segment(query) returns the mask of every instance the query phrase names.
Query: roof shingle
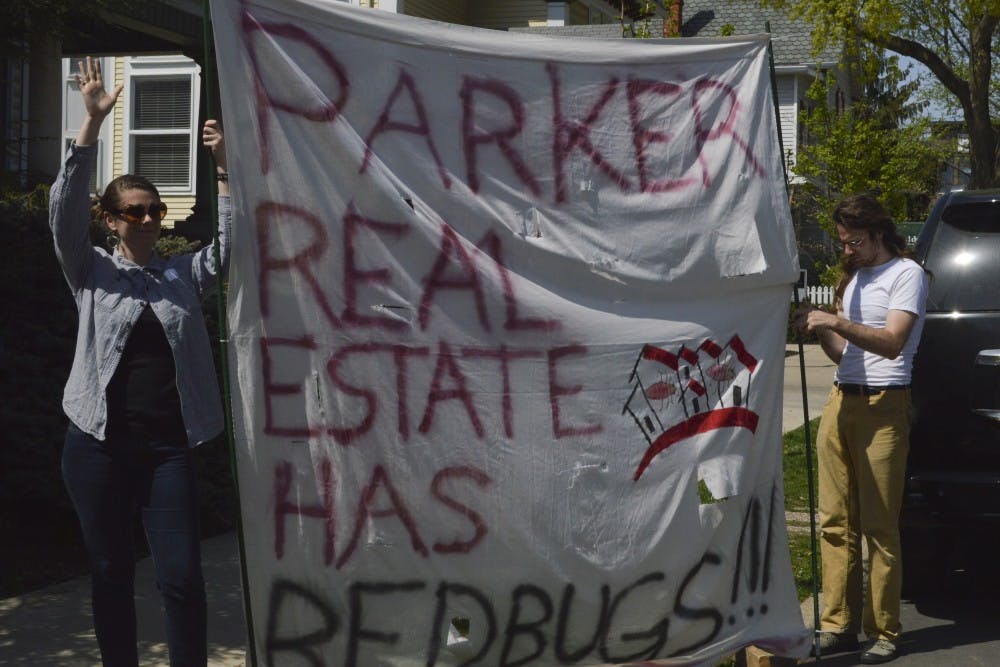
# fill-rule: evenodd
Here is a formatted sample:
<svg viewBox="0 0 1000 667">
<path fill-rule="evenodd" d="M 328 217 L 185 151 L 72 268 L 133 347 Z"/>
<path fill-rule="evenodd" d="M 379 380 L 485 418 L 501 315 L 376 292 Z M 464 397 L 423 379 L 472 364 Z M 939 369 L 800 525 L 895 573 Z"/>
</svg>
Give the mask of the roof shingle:
<svg viewBox="0 0 1000 667">
<path fill-rule="evenodd" d="M 764 34 L 766 22 L 770 22 L 775 65 L 832 64 L 838 62 L 839 49 L 834 46 L 829 46 L 816 56 L 812 54 L 812 26 L 800 20 L 793 20 L 784 12 L 771 8 L 761 8 L 756 0 L 684 0 L 682 20 L 682 37 L 719 37 L 724 26 L 732 25 L 734 35 Z M 616 23 L 599 25 L 572 25 L 556 27 L 525 27 L 509 28 L 513 31 L 593 38 L 620 38 L 622 34 L 621 26 Z M 663 19 L 650 19 L 650 30 L 653 36 L 662 35 Z"/>
<path fill-rule="evenodd" d="M 771 8 L 762 8 L 756 0 L 685 0 L 683 8 L 682 37 L 700 36 L 705 37 L 718 36 L 724 25 L 732 25 L 734 35 L 756 34 L 766 32 L 765 25 L 770 22 L 775 65 L 789 65 L 823 63 L 834 63 L 838 61 L 839 48 L 829 46 L 817 55 L 812 54 L 812 26 L 801 20 L 793 20 L 783 11 Z"/>
</svg>

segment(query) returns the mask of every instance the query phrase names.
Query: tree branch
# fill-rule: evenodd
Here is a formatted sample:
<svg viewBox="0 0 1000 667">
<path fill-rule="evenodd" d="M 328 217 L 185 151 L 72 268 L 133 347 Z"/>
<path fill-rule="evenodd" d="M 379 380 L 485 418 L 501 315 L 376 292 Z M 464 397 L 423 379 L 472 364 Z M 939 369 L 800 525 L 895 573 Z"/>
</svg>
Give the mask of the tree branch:
<svg viewBox="0 0 1000 667">
<path fill-rule="evenodd" d="M 969 98 L 969 87 L 968 82 L 958 76 L 955 72 L 938 54 L 919 43 L 890 33 L 884 34 L 872 33 L 859 26 L 858 31 L 861 37 L 872 43 L 889 49 L 902 55 L 910 57 L 924 64 L 939 80 L 947 89 L 958 97 L 965 104 Z"/>
</svg>

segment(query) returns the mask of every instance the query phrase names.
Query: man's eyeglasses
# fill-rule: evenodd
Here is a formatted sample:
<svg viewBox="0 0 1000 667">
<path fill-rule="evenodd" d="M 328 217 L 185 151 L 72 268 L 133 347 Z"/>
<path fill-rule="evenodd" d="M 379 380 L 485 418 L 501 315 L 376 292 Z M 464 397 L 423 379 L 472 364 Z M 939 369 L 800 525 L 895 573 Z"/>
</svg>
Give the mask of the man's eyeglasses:
<svg viewBox="0 0 1000 667">
<path fill-rule="evenodd" d="M 844 249 L 849 248 L 853 250 L 857 249 L 865 243 L 866 239 L 864 238 L 849 240 L 842 243 Z"/>
<path fill-rule="evenodd" d="M 167 207 L 162 201 L 147 207 L 140 205 L 129 205 L 120 210 L 110 212 L 119 217 L 129 224 L 134 225 L 138 225 L 142 224 L 147 214 L 155 220 L 163 220 L 167 213 Z"/>
</svg>

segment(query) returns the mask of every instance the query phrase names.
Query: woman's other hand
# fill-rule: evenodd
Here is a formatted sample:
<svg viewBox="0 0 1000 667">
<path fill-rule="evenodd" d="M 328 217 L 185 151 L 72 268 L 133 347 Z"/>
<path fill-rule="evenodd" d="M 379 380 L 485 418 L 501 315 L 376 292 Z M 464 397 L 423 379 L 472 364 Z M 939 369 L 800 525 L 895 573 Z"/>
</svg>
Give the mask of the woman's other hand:
<svg viewBox="0 0 1000 667">
<path fill-rule="evenodd" d="M 203 145 L 207 147 L 212 153 L 217 165 L 224 170 L 227 166 L 225 140 L 221 125 L 216 119 L 207 119 L 204 124 L 202 134 Z"/>
<path fill-rule="evenodd" d="M 228 167 L 224 133 L 219 122 L 214 119 L 207 119 L 204 124 L 202 132 L 202 144 L 211 151 L 216 165 L 216 176 L 219 187 L 219 194 L 229 195 L 228 178 Z"/>
</svg>

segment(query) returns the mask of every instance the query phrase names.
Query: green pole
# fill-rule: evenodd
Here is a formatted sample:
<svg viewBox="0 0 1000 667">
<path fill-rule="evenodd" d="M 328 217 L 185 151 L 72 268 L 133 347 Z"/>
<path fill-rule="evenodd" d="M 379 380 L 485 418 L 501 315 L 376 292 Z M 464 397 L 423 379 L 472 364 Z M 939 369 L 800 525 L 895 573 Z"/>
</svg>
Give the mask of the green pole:
<svg viewBox="0 0 1000 667">
<path fill-rule="evenodd" d="M 770 79 L 778 140 L 786 192 L 788 192 L 788 177 L 781 124 L 779 100 L 773 53 L 773 47 L 771 39 L 769 37 L 768 48 L 769 67 L 770 73 Z M 765 30 L 770 37 L 770 22 L 766 20 L 765 25 Z"/>
<path fill-rule="evenodd" d="M 819 590 L 817 548 L 817 530 L 815 518 L 816 512 L 816 504 L 814 486 L 814 477 L 810 419 L 809 418 L 803 343 L 801 334 L 796 329 L 796 339 L 800 364 L 800 380 L 803 398 L 804 434 L 807 471 L 810 529 L 812 587 L 814 627 L 814 646 L 817 662 L 821 660 L 821 656 L 818 643 L 819 631 Z M 794 304 L 797 309 L 800 304 L 797 288 L 793 288 L 794 296 Z"/>
<path fill-rule="evenodd" d="M 810 529 L 813 614 L 814 625 L 813 646 L 817 661 L 821 661 L 822 657 L 820 653 L 818 641 L 819 633 L 819 593 L 817 547 L 817 534 L 815 518 L 815 510 L 816 504 L 814 486 L 814 477 L 810 419 L 809 417 L 803 342 L 801 334 L 796 330 L 796 340 L 799 360 L 800 376 L 803 404 L 805 452 L 806 458 Z M 789 187 L 782 135 L 779 103 L 772 44 L 769 39 L 768 50 L 771 85 L 776 125 L 781 156 L 786 193 Z M 793 301 L 796 308 L 800 306 L 797 285 L 793 287 Z M 770 23 L 768 20 L 765 24 L 765 31 L 770 35 Z"/>
<path fill-rule="evenodd" d="M 258 665 L 254 635 L 254 624 L 249 595 L 249 578 L 246 563 L 246 550 L 240 498 L 240 493 L 232 415 L 232 407 L 228 352 L 228 329 L 226 315 L 225 293 L 227 286 L 225 276 L 217 275 L 216 301 L 220 348 L 226 437 L 232 477 L 238 503 L 236 518 L 243 602 L 247 633 L 247 664 L 253 667 Z M 215 75 L 215 64 L 211 25 L 209 0 L 203 0 L 204 79 L 205 83 L 206 118 L 216 118 L 216 107 L 214 97 Z M 209 187 L 213 222 L 218 220 L 217 189 L 214 177 L 215 165 L 210 152 Z M 219 271 L 222 265 L 217 223 L 212 225 L 214 256 L 215 265 Z"/>
</svg>

